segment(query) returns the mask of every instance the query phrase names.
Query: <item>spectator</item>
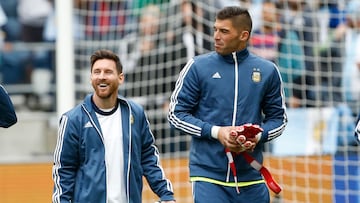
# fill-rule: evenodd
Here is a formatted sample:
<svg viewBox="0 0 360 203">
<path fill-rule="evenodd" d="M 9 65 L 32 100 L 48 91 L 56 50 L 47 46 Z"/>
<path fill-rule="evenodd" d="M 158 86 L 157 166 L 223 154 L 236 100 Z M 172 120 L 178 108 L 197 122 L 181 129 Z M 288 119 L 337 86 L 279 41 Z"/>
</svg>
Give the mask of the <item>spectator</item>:
<svg viewBox="0 0 360 203">
<path fill-rule="evenodd" d="M 212 31 L 212 27 L 210 23 L 211 21 L 214 17 L 214 2 L 212 1 L 191 1 L 185 0 L 184 3 L 189 4 L 191 4 L 187 6 L 187 8 L 192 10 L 191 27 L 192 27 L 195 46 L 195 55 L 205 53 L 211 50 L 213 45 L 209 36 L 211 36 Z"/>
<path fill-rule="evenodd" d="M 158 34 L 160 31 L 160 20 L 162 16 L 160 8 L 155 5 L 149 5 L 144 7 L 138 22 L 139 28 L 136 32 L 131 33 L 123 38 L 127 40 L 122 40 L 119 49 L 120 57 L 124 63 L 124 67 L 127 67 L 126 72 L 127 75 L 126 80 L 128 85 L 138 83 L 139 81 L 146 82 L 150 80 L 155 80 L 159 69 L 157 66 L 162 58 L 159 54 L 160 48 L 165 46 L 165 39 L 160 37 Z M 160 93 L 154 86 L 142 85 L 135 87 L 129 87 L 125 86 L 125 90 L 124 94 L 128 97 L 136 97 L 138 102 L 144 106 L 153 104 L 150 100 L 149 95 L 153 95 L 156 93 Z"/>
<path fill-rule="evenodd" d="M 163 68 L 163 75 L 166 78 L 162 85 L 162 94 L 165 95 L 162 105 L 162 114 L 161 119 L 157 118 L 152 122 L 161 124 L 160 130 L 154 130 L 157 131 L 157 137 L 161 137 L 166 142 L 162 142 L 160 150 L 168 152 L 188 151 L 188 136 L 172 128 L 168 125 L 167 114 L 169 108 L 170 96 L 175 87 L 175 84 L 182 67 L 186 64 L 187 60 L 197 55 L 199 50 L 196 49 L 196 35 L 194 31 L 196 23 L 193 17 L 195 8 L 193 3 L 187 0 L 185 0 L 178 4 L 171 4 L 166 11 L 167 18 L 172 20 L 166 23 L 166 27 L 165 29 L 167 34 L 165 46 L 167 47 L 163 57 L 165 61 L 157 67 Z"/>
<path fill-rule="evenodd" d="M 19 20 L 22 26 L 22 33 L 21 37 L 22 41 L 27 42 L 43 42 L 43 33 L 44 27 L 47 17 L 51 14 L 52 10 L 52 6 L 50 0 L 34 0 L 30 1 L 26 0 L 19 0 L 18 8 L 18 12 Z"/>
<path fill-rule="evenodd" d="M 57 32 L 56 16 L 55 1 L 51 0 L 52 7 L 52 11 L 51 12 L 48 16 L 45 23 L 43 35 L 44 41 L 49 42 L 56 42 Z M 73 17 L 73 27 L 72 27 L 75 41 L 76 40 L 80 40 L 85 38 L 85 33 L 83 29 L 83 27 L 85 27 L 80 24 L 81 21 L 79 16 L 74 14 Z M 74 4 L 74 8 L 80 9 L 82 0 L 76 0 Z"/>
<path fill-rule="evenodd" d="M 312 107 L 321 105 L 320 95 L 318 90 L 319 88 L 319 77 L 318 79 L 319 67 L 318 60 L 315 54 L 314 50 L 317 45 L 318 41 L 318 28 L 317 21 L 314 10 L 308 6 L 306 0 L 282 0 L 284 10 L 285 9 L 281 18 L 281 23 L 285 24 L 290 25 L 289 29 L 293 30 L 297 35 L 303 47 L 305 59 L 305 66 L 306 70 L 305 74 L 306 92 L 305 98 L 300 98 L 306 100 L 306 106 Z"/>
<path fill-rule="evenodd" d="M 50 88 L 54 71 L 51 61 L 51 50 L 50 50 L 40 44 L 45 42 L 44 37 L 44 30 L 46 21 L 53 11 L 52 3 L 51 0 L 36 0 L 32 1 L 24 0 L 20 0 L 17 9 L 22 31 L 20 38 L 22 42 L 29 43 L 35 43 L 39 49 L 34 48 L 30 45 L 24 52 L 24 58 L 21 59 L 25 69 L 26 79 L 26 83 L 30 83 L 32 86 L 32 92 L 26 94 L 27 104 L 30 109 L 37 110 L 52 110 L 53 105 Z"/>
<path fill-rule="evenodd" d="M 2 28 L 5 33 L 5 41 L 8 42 L 18 41 L 20 38 L 21 30 L 21 26 L 18 18 L 18 14 L 17 10 L 18 2 L 20 0 L 10 0 L 12 1 L 6 0 L 0 0 L 0 4 L 6 16 L 7 20 L 6 24 L 1 26 L 3 27 Z"/>
<path fill-rule="evenodd" d="M 299 39 L 298 34 L 293 30 L 289 24 L 283 23 L 280 28 L 279 33 L 280 41 L 279 39 L 278 50 L 279 55 L 275 62 L 279 65 L 280 74 L 281 73 L 284 84 L 284 90 L 286 98 L 286 102 L 287 106 L 293 108 L 300 107 L 304 107 L 306 100 L 305 101 L 306 96 L 304 84 L 305 70 L 305 65 L 304 63 L 305 59 L 303 47 L 302 43 Z M 281 4 L 277 4 L 278 15 L 278 21 L 280 17 L 280 13 L 283 13 L 283 9 Z"/>
<path fill-rule="evenodd" d="M 293 108 L 300 107 L 304 107 L 306 101 L 302 99 L 304 99 L 306 94 L 305 92 L 306 88 L 303 84 L 305 84 L 304 79 L 305 73 L 304 56 L 302 46 L 296 33 L 290 30 L 282 30 L 280 35 L 281 39 L 279 45 L 279 56 L 277 60 L 284 84 L 284 88 L 286 99 L 287 106 Z"/>
<path fill-rule="evenodd" d="M 159 6 L 150 4 L 146 6 L 142 11 L 139 22 L 140 35 L 138 39 L 139 41 L 139 45 L 140 57 L 138 61 L 137 67 L 144 65 L 155 64 L 159 63 L 158 59 L 151 52 L 154 50 L 159 50 L 160 47 L 164 45 L 164 38 L 160 37 L 158 33 L 162 31 L 161 27 L 162 25 L 160 20 L 164 17 Z"/>
<path fill-rule="evenodd" d="M 302 98 L 301 84 L 304 74 L 304 53 L 303 48 L 296 32 L 290 29 L 288 24 L 281 24 L 280 21 L 282 10 L 281 4 L 278 4 L 270 0 L 263 2 L 262 7 L 263 9 L 261 27 L 253 32 L 249 45 L 252 52 L 266 59 L 278 64 L 279 68 L 284 84 L 284 90 L 286 98 L 286 104 L 290 107 L 298 107 L 302 106 L 300 98 Z"/>
<path fill-rule="evenodd" d="M 343 69 L 341 60 L 343 51 L 342 50 L 343 44 L 343 40 L 334 37 L 334 33 L 338 27 L 340 30 L 344 23 L 344 11 L 340 10 L 339 6 L 337 2 L 322 4 L 319 10 L 319 24 L 324 26 L 320 26 L 321 30 L 320 31 L 321 35 L 320 45 L 319 49 L 315 50 L 317 55 L 319 55 L 320 63 L 320 71 L 321 76 L 320 78 L 321 96 L 322 106 L 336 106 L 344 102 L 343 95 L 341 91 L 342 81 L 342 75 Z M 330 75 L 327 73 L 331 73 Z"/>
<path fill-rule="evenodd" d="M 181 4 L 181 10 L 180 12 L 183 17 L 182 18 L 182 22 L 181 22 L 183 30 L 182 33 L 182 38 L 187 51 L 186 55 L 188 60 L 194 56 L 198 54 L 198 50 L 196 49 L 197 37 L 195 30 L 198 23 L 194 20 L 193 16 L 196 11 L 195 10 L 195 4 L 191 2 L 193 1 L 183 0 Z"/>
<path fill-rule="evenodd" d="M 0 49 L 2 49 L 3 48 L 4 38 L 5 37 L 3 32 L 2 30 L 2 26 L 4 26 L 6 24 L 7 20 L 6 14 L 4 12 L 0 3 L 0 28 L 1 26 L 0 33 Z"/>
<path fill-rule="evenodd" d="M 129 7 L 128 2 L 123 0 L 115 1 L 99 0 L 101 1 L 85 0 L 75 0 L 75 7 L 80 10 L 81 16 L 77 16 L 82 24 L 83 23 L 85 39 L 92 40 L 113 40 L 116 38 L 122 38 L 126 33 L 126 24 L 131 21 L 131 15 L 127 12 L 126 12 Z"/>
<path fill-rule="evenodd" d="M 253 21 L 253 29 L 259 29 L 262 25 L 262 14 L 263 9 L 262 7 L 262 3 L 268 0 L 239 0 L 240 4 L 239 6 L 243 7 L 248 9 L 249 12 L 252 17 Z"/>
<path fill-rule="evenodd" d="M 357 9 L 360 9 L 360 2 L 354 0 L 350 1 L 345 11 L 345 21 L 343 21 L 341 15 L 338 20 L 329 21 L 330 38 L 325 41 L 324 45 L 321 47 L 323 52 L 335 53 L 338 58 L 335 57 L 330 60 L 331 63 L 339 63 L 340 58 L 342 63 L 340 67 L 341 71 L 333 71 L 332 69 L 331 75 L 339 77 L 341 76 L 341 82 L 336 82 L 341 84 L 341 86 L 333 84 L 328 85 L 333 89 L 339 91 L 342 95 L 336 97 L 342 98 L 351 109 L 353 115 L 357 115 L 357 104 L 360 98 L 360 91 L 358 87 L 360 86 L 360 52 L 358 48 L 360 45 L 360 34 L 357 32 L 360 28 L 360 16 Z M 337 24 L 333 22 L 337 22 Z"/>
<path fill-rule="evenodd" d="M 23 64 L 23 60 L 26 56 L 26 52 L 19 50 L 14 50 L 13 43 L 20 41 L 21 29 L 21 25 L 18 18 L 18 14 L 17 10 L 18 4 L 18 0 L 9 1 L 7 0 L 0 0 L 0 3 L 3 9 L 7 19 L 6 24 L 2 26 L 2 30 L 4 35 L 4 44 L 1 50 L 1 58 L 0 69 L 3 76 L 2 80 L 3 84 L 11 84 L 28 83 L 30 78 L 27 78 L 25 72 L 25 68 Z"/>
<path fill-rule="evenodd" d="M 356 109 L 357 109 L 356 104 L 360 99 L 360 48 L 360 36 L 359 32 L 360 26 L 360 15 L 359 11 L 360 7 L 360 2 L 355 0 L 348 3 L 347 14 L 347 22 L 346 26 L 339 30 L 334 34 L 337 36 L 341 36 L 345 38 L 344 67 L 343 65 L 344 70 L 343 81 L 344 88 L 343 90 L 346 101 L 351 107 L 354 114 L 358 113 Z"/>
<path fill-rule="evenodd" d="M 257 29 L 254 29 L 249 43 L 250 45 L 250 49 L 253 53 L 273 62 L 276 62 L 278 55 L 278 45 L 280 38 L 279 36 L 280 26 L 275 2 L 269 1 L 265 1 L 262 5 L 262 26 Z"/>
<path fill-rule="evenodd" d="M 125 96 L 134 100 L 144 106 L 148 113 L 150 121 L 156 126 L 154 129 L 155 135 L 159 138 L 169 136 L 169 128 L 166 116 L 168 108 L 169 98 L 177 77 L 183 64 L 186 62 L 186 51 L 182 36 L 183 32 L 181 24 L 181 20 L 177 19 L 174 12 L 176 8 L 168 7 L 169 10 L 161 10 L 158 5 L 150 4 L 143 8 L 138 23 L 138 30 L 125 36 L 123 41 L 121 39 L 119 50 L 120 56 L 124 62 L 124 67 L 127 67 L 126 74 L 126 82 L 122 89 Z M 167 24 L 162 21 L 165 17 L 174 19 L 171 23 Z M 161 146 L 160 150 L 163 150 L 163 146 Z"/>
</svg>

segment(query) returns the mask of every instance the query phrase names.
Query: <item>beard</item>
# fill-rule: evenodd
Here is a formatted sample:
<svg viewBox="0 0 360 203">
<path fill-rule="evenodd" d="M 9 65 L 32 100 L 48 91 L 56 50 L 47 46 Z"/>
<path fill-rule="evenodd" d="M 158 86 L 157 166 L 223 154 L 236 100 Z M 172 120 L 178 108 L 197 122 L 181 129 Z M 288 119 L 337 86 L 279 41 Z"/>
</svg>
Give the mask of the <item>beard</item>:
<svg viewBox="0 0 360 203">
<path fill-rule="evenodd" d="M 114 84 L 109 84 L 107 87 L 103 88 L 102 88 L 95 84 L 93 84 L 93 87 L 95 91 L 95 93 L 99 98 L 104 99 L 108 99 L 115 95 L 117 95 L 118 91 L 117 85 L 116 87 Z"/>
</svg>

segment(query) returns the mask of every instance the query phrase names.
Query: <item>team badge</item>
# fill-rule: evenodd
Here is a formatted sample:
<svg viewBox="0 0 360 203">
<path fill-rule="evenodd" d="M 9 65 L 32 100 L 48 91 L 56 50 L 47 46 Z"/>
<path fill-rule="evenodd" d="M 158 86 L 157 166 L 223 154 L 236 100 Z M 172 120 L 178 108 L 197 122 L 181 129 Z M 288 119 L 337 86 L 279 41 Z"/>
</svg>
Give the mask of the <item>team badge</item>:
<svg viewBox="0 0 360 203">
<path fill-rule="evenodd" d="M 261 81 L 261 74 L 259 69 L 254 68 L 252 75 L 252 79 L 254 83 L 255 81 L 257 83 Z"/>
</svg>

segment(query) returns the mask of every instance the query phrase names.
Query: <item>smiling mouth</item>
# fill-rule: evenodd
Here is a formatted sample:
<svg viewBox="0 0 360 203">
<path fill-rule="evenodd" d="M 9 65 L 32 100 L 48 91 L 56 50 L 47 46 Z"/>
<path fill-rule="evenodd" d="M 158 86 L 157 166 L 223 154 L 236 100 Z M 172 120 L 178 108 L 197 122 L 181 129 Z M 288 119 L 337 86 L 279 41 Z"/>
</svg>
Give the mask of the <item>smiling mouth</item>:
<svg viewBox="0 0 360 203">
<path fill-rule="evenodd" d="M 105 89 L 109 86 L 106 84 L 99 84 L 98 87 L 100 89 Z"/>
</svg>

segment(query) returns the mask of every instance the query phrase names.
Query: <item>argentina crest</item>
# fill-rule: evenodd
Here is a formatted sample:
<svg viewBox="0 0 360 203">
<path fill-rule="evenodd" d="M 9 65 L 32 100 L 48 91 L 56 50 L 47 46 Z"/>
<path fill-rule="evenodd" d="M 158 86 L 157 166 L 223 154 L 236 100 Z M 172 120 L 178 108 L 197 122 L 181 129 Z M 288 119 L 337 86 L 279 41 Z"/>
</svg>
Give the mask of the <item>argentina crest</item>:
<svg viewBox="0 0 360 203">
<path fill-rule="evenodd" d="M 254 68 L 253 70 L 252 77 L 252 81 L 257 83 L 261 81 L 261 74 L 259 69 L 258 68 Z"/>
</svg>

